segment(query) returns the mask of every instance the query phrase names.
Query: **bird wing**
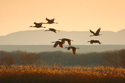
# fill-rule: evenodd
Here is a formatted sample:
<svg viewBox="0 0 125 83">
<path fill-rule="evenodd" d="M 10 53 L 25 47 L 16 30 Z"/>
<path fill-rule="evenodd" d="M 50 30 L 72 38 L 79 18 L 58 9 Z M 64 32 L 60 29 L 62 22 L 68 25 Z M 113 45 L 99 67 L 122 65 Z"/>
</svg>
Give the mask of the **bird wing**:
<svg viewBox="0 0 125 83">
<path fill-rule="evenodd" d="M 54 46 L 52 46 L 56 48 L 59 43 L 60 42 L 55 42 Z"/>
<path fill-rule="evenodd" d="M 51 20 L 47 18 L 46 18 L 47 21 Z"/>
<path fill-rule="evenodd" d="M 62 49 L 63 47 L 63 45 L 61 41 L 59 44 L 59 45 Z"/>
<path fill-rule="evenodd" d="M 72 48 L 73 54 L 76 55 L 76 48 Z"/>
<path fill-rule="evenodd" d="M 69 41 L 67 41 L 70 47 L 71 43 L 70 41 Z"/>
<path fill-rule="evenodd" d="M 94 34 L 94 33 L 91 29 L 90 32 Z"/>
<path fill-rule="evenodd" d="M 96 34 L 100 34 L 99 33 L 101 29 L 100 27 L 96 32 Z"/>
</svg>

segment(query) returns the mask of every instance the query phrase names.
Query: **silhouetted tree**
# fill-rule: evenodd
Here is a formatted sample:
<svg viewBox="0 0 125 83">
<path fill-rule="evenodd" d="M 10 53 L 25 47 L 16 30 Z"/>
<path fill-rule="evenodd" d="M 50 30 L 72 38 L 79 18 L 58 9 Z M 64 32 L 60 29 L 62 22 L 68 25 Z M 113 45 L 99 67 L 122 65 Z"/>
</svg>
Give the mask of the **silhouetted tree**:
<svg viewBox="0 0 125 83">
<path fill-rule="evenodd" d="M 35 54 L 37 53 L 31 53 L 23 52 L 17 57 L 17 61 L 19 64 L 28 65 L 34 64 L 37 65 L 41 63 L 40 56 L 40 55 Z"/>
<path fill-rule="evenodd" d="M 118 52 L 119 51 L 109 51 L 102 53 L 104 54 L 102 58 L 103 62 L 104 61 L 103 65 L 106 66 L 120 67 L 119 62 L 120 62 L 120 58 Z"/>
<path fill-rule="evenodd" d="M 6 69 L 11 65 L 15 63 L 15 60 L 13 56 L 4 56 L 6 57 L 2 56 L 2 58 L 0 60 L 1 65 L 5 65 L 6 67 Z"/>
</svg>

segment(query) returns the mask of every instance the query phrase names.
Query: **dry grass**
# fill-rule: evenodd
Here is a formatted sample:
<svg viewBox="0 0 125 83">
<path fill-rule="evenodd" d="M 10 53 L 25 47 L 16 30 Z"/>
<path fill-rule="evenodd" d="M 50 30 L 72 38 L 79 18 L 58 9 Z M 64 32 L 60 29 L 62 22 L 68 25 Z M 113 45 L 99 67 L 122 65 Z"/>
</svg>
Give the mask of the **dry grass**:
<svg viewBox="0 0 125 83">
<path fill-rule="evenodd" d="M 0 69 L 0 83 L 49 83 L 47 82 L 52 83 L 125 83 L 125 69 L 120 68 L 106 67 L 105 68 L 102 66 L 92 68 L 82 67 L 61 67 L 55 66 L 51 67 L 45 66 L 36 67 L 36 65 L 27 66 L 17 65 L 12 65 L 10 68 L 6 69 L 4 65 L 3 67 L 1 64 Z"/>
</svg>

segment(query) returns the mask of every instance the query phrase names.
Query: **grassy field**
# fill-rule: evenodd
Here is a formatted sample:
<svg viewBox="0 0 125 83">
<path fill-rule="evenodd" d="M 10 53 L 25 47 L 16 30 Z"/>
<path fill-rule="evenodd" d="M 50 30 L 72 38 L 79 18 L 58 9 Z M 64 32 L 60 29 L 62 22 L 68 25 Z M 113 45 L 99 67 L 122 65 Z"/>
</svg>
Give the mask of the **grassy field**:
<svg viewBox="0 0 125 83">
<path fill-rule="evenodd" d="M 125 69 L 121 68 L 105 67 L 101 66 L 93 67 L 94 68 L 86 67 L 82 67 L 78 66 L 74 67 L 66 66 L 68 67 L 59 67 L 55 65 L 53 66 L 42 66 L 42 65 L 38 67 L 39 66 L 33 65 L 29 65 L 25 66 L 21 65 L 12 65 L 7 69 L 6 70 L 5 66 L 1 65 L 0 68 L 0 83 L 125 83 Z"/>
</svg>

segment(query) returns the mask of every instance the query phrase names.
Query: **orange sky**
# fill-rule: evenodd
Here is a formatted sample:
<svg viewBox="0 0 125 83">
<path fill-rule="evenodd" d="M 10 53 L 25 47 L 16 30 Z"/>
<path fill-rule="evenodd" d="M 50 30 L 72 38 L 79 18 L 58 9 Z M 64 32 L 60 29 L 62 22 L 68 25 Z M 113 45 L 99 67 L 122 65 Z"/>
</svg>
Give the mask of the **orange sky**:
<svg viewBox="0 0 125 83">
<path fill-rule="evenodd" d="M 97 30 L 98 26 L 102 28 L 102 31 L 115 31 L 115 32 L 125 28 L 125 0 L 0 0 L 0 36 L 3 36 L 13 32 L 29 30 L 36 30 L 38 29 L 30 28 L 28 27 L 35 24 L 32 24 L 36 21 L 37 22 L 46 22 L 45 18 L 47 17 L 50 18 L 56 18 L 56 20 L 54 21 L 58 22 L 58 24 L 46 25 L 42 25 L 45 26 L 48 28 L 55 28 L 59 30 L 66 31 L 87 31 L 90 29 L 95 30 L 93 31 Z"/>
</svg>

